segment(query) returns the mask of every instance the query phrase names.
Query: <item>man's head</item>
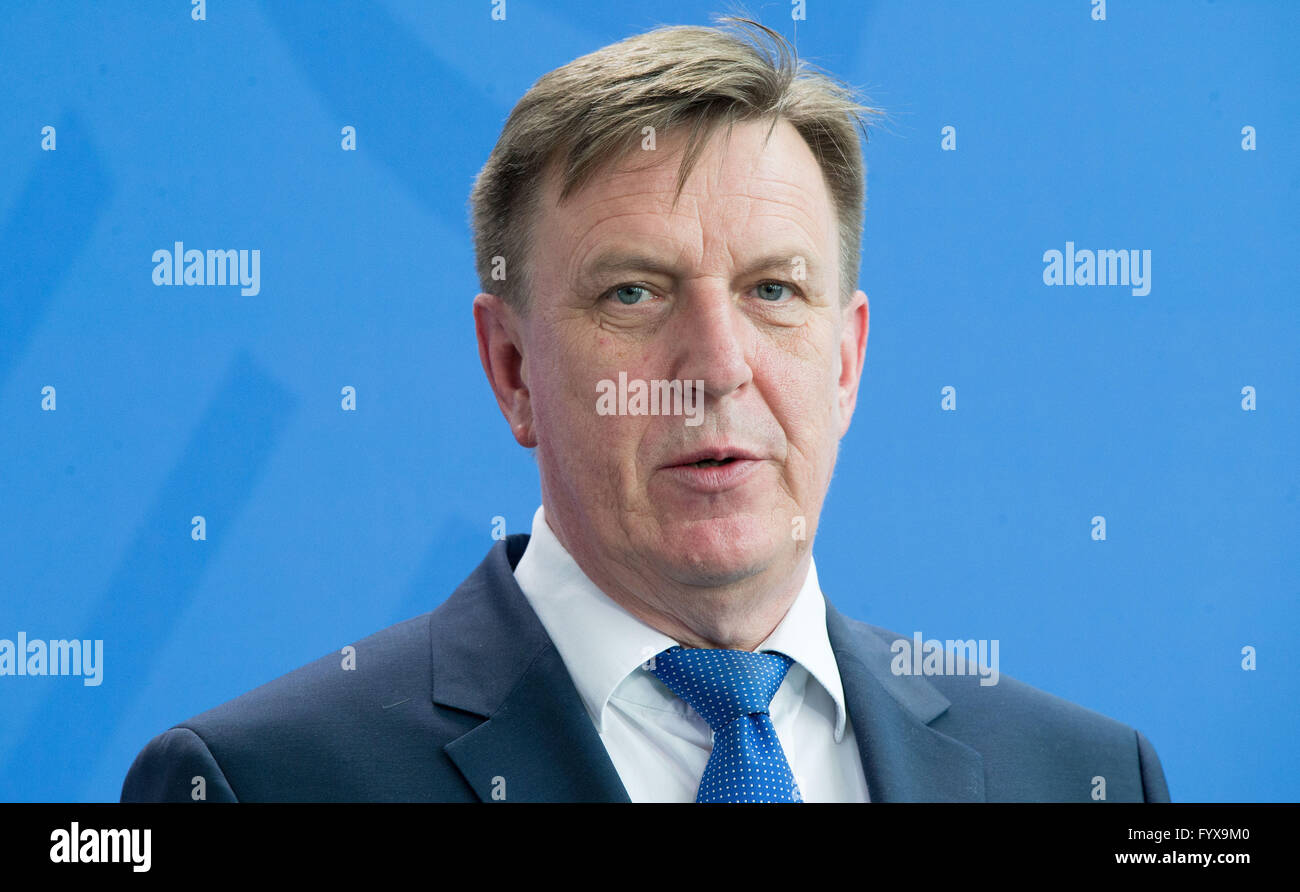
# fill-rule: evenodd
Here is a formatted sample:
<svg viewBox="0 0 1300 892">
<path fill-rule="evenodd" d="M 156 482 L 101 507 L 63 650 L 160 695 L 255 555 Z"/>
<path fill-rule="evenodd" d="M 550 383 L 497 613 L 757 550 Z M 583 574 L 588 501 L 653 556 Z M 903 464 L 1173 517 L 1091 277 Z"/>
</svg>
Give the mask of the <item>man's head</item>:
<svg viewBox="0 0 1300 892">
<path fill-rule="evenodd" d="M 520 100 L 476 185 L 472 198 L 482 293 L 474 302 L 480 354 L 492 387 L 519 443 L 536 448 L 548 524 L 594 582 L 627 609 L 686 644 L 753 647 L 779 622 L 799 588 L 837 452 L 853 411 L 867 335 L 866 296 L 855 290 L 864 178 L 857 128 L 867 110 L 830 79 L 804 72 L 777 34 L 748 22 L 749 31 L 774 43 L 775 53 L 715 28 L 663 28 L 602 49 L 546 75 Z M 635 399 L 638 382 L 665 402 L 657 412 Z M 712 467 L 695 464 L 702 457 L 724 462 Z"/>
<path fill-rule="evenodd" d="M 602 166 L 663 149 L 647 149 L 670 130 L 691 132 L 677 182 L 679 188 L 696 162 L 705 137 L 732 121 L 785 119 L 799 132 L 817 157 L 837 211 L 842 297 L 847 304 L 857 281 L 865 194 L 865 169 L 856 132 L 876 110 L 856 103 L 852 91 L 798 60 L 783 37 L 755 22 L 724 17 L 727 28 L 664 27 L 611 44 L 544 75 L 514 107 L 494 149 L 476 181 L 471 198 L 477 269 L 482 291 L 499 295 L 518 310 L 529 305 L 529 253 L 538 222 L 539 182 L 546 173 L 559 177 L 561 200 L 565 200 Z"/>
</svg>

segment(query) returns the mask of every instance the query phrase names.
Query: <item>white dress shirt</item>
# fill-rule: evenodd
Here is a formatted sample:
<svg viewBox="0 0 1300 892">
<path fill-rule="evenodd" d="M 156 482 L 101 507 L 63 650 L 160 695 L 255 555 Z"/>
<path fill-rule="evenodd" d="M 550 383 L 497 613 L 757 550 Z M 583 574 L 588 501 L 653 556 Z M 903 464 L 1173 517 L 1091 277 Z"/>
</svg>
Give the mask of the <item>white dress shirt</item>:
<svg viewBox="0 0 1300 892">
<path fill-rule="evenodd" d="M 532 535 L 513 575 L 558 651 L 632 801 L 693 802 L 712 747 L 712 731 L 705 721 L 641 664 L 678 642 L 639 620 L 602 592 L 586 575 L 555 536 L 539 506 L 533 520 Z M 825 603 L 811 556 L 808 573 L 795 602 L 775 630 L 755 650 L 776 650 L 795 660 L 770 705 L 770 716 L 803 798 L 807 802 L 870 801 L 852 724 L 847 721 L 842 684 L 825 625 Z"/>
</svg>

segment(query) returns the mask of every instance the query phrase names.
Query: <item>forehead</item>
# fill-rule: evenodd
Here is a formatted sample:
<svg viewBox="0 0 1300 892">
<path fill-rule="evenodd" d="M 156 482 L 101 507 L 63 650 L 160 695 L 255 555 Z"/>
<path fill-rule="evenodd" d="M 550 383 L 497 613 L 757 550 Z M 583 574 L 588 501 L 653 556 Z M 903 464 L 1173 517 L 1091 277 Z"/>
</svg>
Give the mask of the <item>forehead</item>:
<svg viewBox="0 0 1300 892">
<path fill-rule="evenodd" d="M 655 150 L 636 150 L 615 163 L 599 168 L 585 185 L 559 204 L 560 181 L 554 171 L 547 173 L 538 215 L 533 255 L 538 273 L 579 275 L 584 260 L 605 249 L 633 248 L 672 255 L 674 259 L 705 263 L 726 258 L 732 261 L 782 250 L 805 255 L 813 266 L 829 266 L 834 255 L 836 228 L 834 209 L 821 169 L 809 146 L 790 123 L 781 119 L 773 130 L 770 121 L 751 121 L 717 129 L 699 155 L 679 198 L 676 187 L 687 133 L 658 134 Z"/>
</svg>

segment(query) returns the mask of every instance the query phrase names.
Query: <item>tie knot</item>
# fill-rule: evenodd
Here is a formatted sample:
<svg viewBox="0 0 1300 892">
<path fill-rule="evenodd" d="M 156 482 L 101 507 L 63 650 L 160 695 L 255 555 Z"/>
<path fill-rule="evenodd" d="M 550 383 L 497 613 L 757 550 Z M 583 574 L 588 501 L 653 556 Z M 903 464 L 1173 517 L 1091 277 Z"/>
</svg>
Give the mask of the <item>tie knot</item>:
<svg viewBox="0 0 1300 892">
<path fill-rule="evenodd" d="M 655 658 L 653 672 L 670 690 L 696 710 L 715 732 L 741 716 L 766 713 L 793 660 L 783 654 L 771 652 L 763 653 L 724 649 L 686 648 L 676 646 L 659 653 Z"/>
</svg>

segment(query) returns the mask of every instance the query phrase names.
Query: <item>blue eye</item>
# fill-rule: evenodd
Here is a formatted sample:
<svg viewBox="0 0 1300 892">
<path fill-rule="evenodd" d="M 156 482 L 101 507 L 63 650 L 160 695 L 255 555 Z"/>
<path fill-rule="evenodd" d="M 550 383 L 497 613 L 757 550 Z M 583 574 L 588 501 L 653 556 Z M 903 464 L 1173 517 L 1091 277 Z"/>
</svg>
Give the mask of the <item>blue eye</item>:
<svg viewBox="0 0 1300 892">
<path fill-rule="evenodd" d="M 776 282 L 767 282 L 760 284 L 757 288 L 758 296 L 762 299 L 769 302 L 775 302 L 782 298 L 782 290 L 789 291 L 793 296 L 793 291 L 786 285 Z M 775 292 L 771 291 L 775 288 Z"/>
<path fill-rule="evenodd" d="M 640 302 L 639 298 L 642 296 L 649 297 L 650 293 L 646 288 L 636 285 L 626 285 L 617 287 L 612 293 L 618 298 L 619 302 L 625 305 L 634 305 Z"/>
</svg>

